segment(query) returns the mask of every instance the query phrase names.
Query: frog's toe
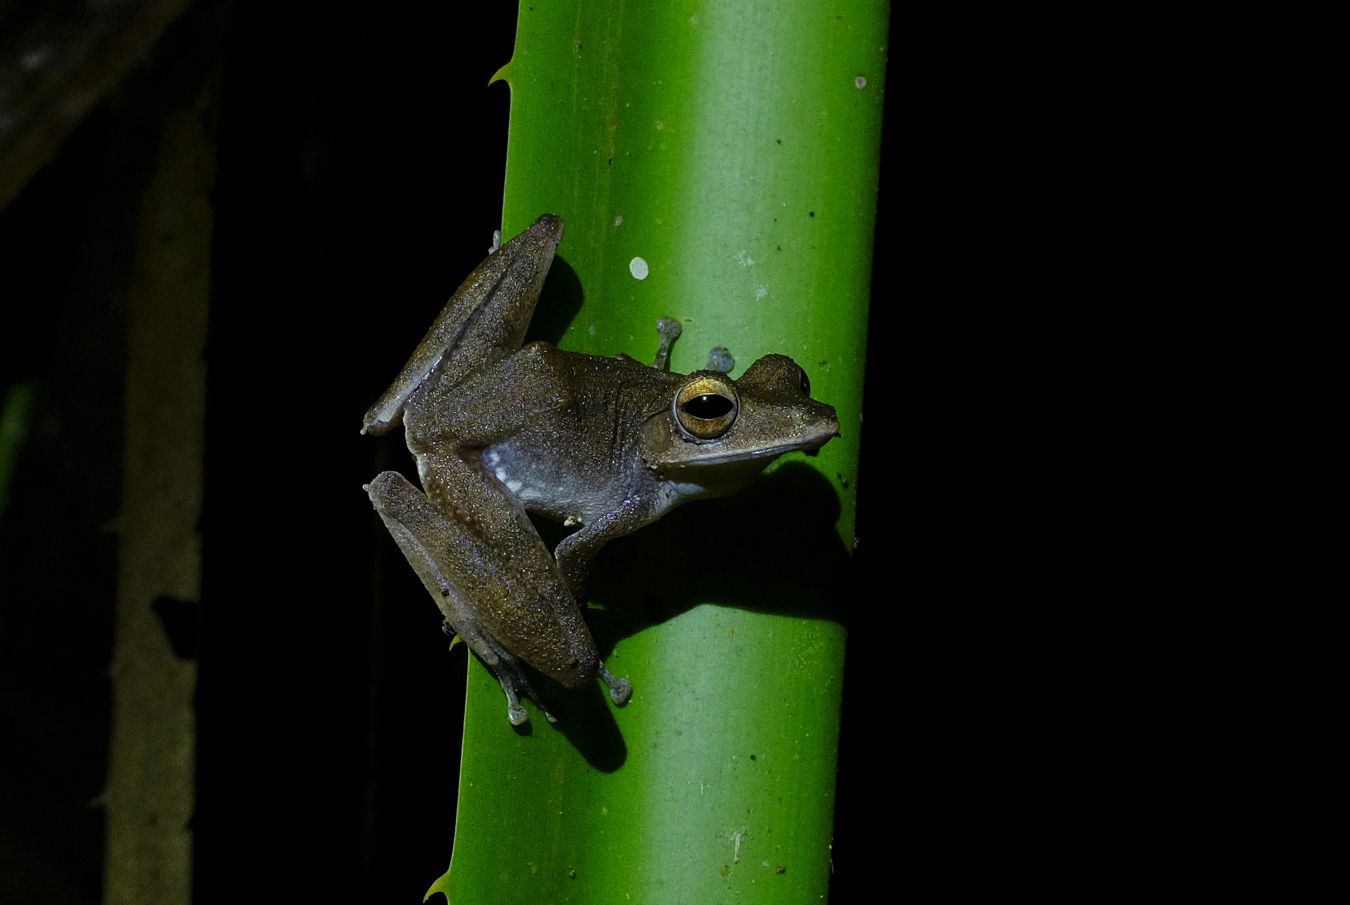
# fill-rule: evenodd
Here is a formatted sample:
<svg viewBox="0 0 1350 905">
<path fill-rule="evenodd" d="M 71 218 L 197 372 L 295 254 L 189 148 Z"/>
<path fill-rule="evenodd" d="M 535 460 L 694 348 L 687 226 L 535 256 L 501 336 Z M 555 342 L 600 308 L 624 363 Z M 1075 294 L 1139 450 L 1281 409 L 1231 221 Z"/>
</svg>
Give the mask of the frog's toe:
<svg viewBox="0 0 1350 905">
<path fill-rule="evenodd" d="M 617 706 L 623 706 L 631 698 L 632 690 L 631 682 L 626 677 L 616 677 L 605 668 L 602 662 L 598 668 L 599 677 L 605 682 L 611 699 Z"/>
<path fill-rule="evenodd" d="M 735 366 L 735 361 L 729 350 L 723 346 L 715 346 L 710 351 L 705 369 L 725 374 L 730 372 Z"/>
</svg>

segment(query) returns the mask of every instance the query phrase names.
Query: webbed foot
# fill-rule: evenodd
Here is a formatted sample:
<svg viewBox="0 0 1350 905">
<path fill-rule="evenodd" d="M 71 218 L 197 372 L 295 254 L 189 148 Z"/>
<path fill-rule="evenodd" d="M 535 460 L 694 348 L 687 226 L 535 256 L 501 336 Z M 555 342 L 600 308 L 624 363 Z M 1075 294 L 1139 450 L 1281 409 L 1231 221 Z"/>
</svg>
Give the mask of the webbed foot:
<svg viewBox="0 0 1350 905">
<path fill-rule="evenodd" d="M 666 370 L 668 366 L 668 361 L 671 348 L 682 332 L 682 328 L 678 321 L 670 318 L 662 317 L 657 321 L 657 330 L 660 338 L 657 352 L 652 366 L 659 370 Z"/>
<path fill-rule="evenodd" d="M 611 699 L 617 706 L 623 706 L 631 698 L 632 690 L 631 682 L 626 677 L 617 677 L 610 673 L 601 662 L 598 667 L 598 675 L 606 685 Z"/>
</svg>

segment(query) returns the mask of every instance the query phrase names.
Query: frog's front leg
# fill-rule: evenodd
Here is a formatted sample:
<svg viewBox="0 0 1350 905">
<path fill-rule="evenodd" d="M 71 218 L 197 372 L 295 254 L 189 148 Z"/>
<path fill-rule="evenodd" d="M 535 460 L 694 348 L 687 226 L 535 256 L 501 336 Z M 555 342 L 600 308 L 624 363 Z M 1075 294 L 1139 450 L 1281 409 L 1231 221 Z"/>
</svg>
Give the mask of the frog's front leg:
<svg viewBox="0 0 1350 905">
<path fill-rule="evenodd" d="M 602 547 L 610 541 L 630 533 L 658 519 L 667 510 L 643 497 L 633 497 L 626 500 L 617 508 L 584 525 L 561 541 L 555 551 L 556 560 L 572 594 L 579 599 L 584 596 L 591 563 Z"/>
</svg>

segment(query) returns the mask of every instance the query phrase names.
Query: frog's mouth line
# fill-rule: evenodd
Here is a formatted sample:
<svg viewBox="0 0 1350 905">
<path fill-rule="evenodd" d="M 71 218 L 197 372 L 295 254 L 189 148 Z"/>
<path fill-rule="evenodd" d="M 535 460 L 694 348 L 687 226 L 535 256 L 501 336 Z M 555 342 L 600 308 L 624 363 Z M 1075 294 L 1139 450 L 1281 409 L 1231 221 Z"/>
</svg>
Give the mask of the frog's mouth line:
<svg viewBox="0 0 1350 905">
<path fill-rule="evenodd" d="M 774 458 L 792 452 L 800 452 L 814 457 L 829 440 L 840 435 L 836 432 L 804 443 L 787 443 L 776 446 L 762 447 L 733 451 L 718 455 L 707 455 L 684 461 L 671 463 L 666 467 L 672 470 L 681 469 L 693 470 L 713 466 L 760 460 L 766 465 Z M 709 442 L 697 443 L 690 441 L 691 445 L 706 448 Z"/>
</svg>

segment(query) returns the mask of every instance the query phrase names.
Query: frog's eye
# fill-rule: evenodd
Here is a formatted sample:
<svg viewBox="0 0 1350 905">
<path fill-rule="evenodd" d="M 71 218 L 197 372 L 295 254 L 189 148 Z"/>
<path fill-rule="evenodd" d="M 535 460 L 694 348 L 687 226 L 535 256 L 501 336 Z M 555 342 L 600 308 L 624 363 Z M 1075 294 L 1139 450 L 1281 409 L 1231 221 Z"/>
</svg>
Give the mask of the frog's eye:
<svg viewBox="0 0 1350 905">
<path fill-rule="evenodd" d="M 673 397 L 672 413 L 681 431 L 691 440 L 702 441 L 715 439 L 725 434 L 736 420 L 739 404 L 734 386 L 727 380 L 715 375 L 699 375 L 686 382 Z"/>
<path fill-rule="evenodd" d="M 802 391 L 806 396 L 810 397 L 811 387 L 809 378 L 804 369 L 798 366 L 799 383 Z"/>
</svg>

